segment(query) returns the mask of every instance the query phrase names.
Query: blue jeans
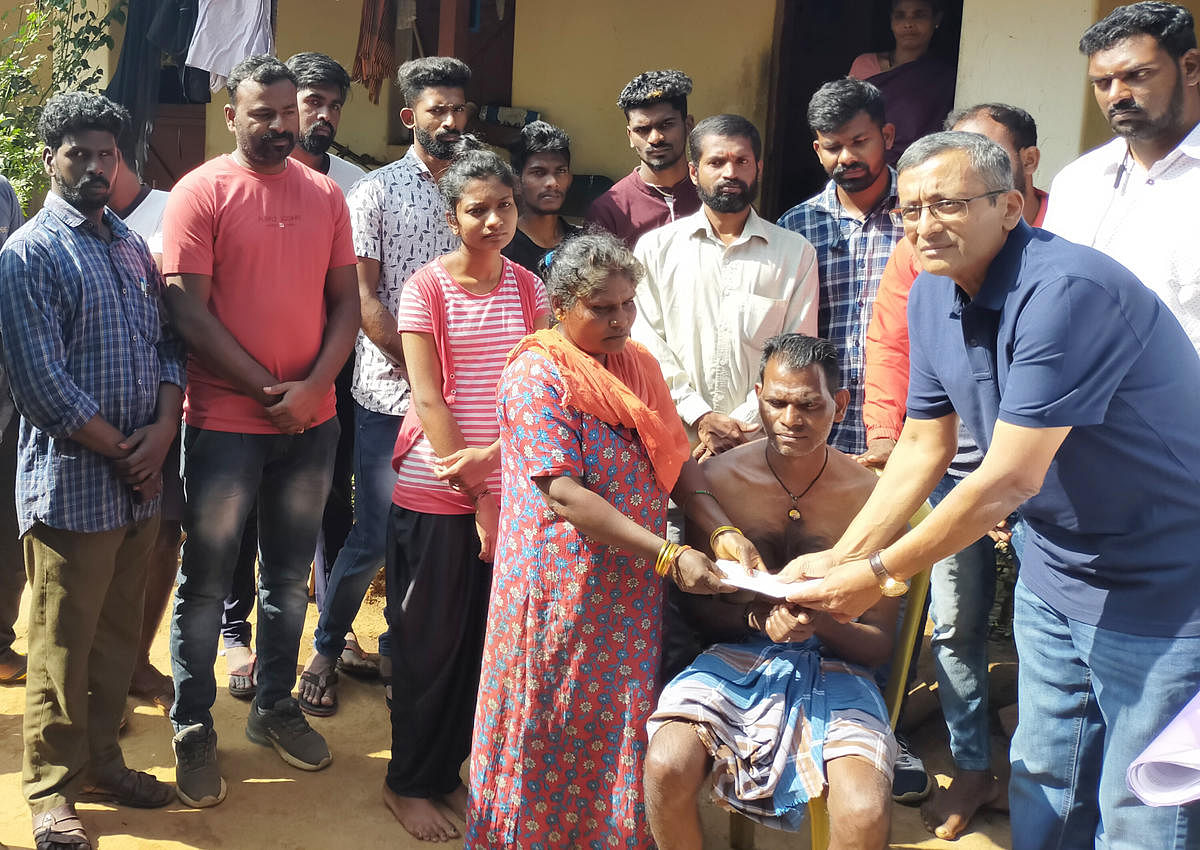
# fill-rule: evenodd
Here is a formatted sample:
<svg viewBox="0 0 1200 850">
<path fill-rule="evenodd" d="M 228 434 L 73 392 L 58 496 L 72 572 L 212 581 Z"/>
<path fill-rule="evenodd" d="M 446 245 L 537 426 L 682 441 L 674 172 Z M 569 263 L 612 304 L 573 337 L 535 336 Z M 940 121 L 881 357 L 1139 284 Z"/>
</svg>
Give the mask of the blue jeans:
<svg viewBox="0 0 1200 850">
<path fill-rule="evenodd" d="M 244 434 L 184 427 L 185 534 L 179 582 L 171 624 L 170 643 L 176 698 L 170 717 L 176 730 L 199 723 L 211 728 L 216 688 L 214 669 L 224 599 L 228 592 L 249 509 L 257 502 L 260 575 L 258 591 L 260 613 L 257 636 L 258 704 L 269 708 L 290 694 L 296 680 L 296 665 L 308 600 L 307 579 L 331 478 L 339 427 L 336 417 L 299 435 Z"/>
<path fill-rule="evenodd" d="M 350 630 L 368 587 L 385 562 L 387 522 L 397 475 L 392 467 L 392 455 L 402 417 L 369 411 L 356 403 L 354 407 L 356 427 L 354 447 L 354 523 L 334 563 L 326 586 L 324 602 L 314 635 L 314 645 L 317 652 L 329 658 L 336 658 L 344 650 L 346 633 Z M 390 655 L 389 633 L 380 636 L 379 648 L 381 655 Z"/>
<path fill-rule="evenodd" d="M 996 556 L 993 539 L 985 536 L 958 553 L 935 564 L 931 572 L 929 615 L 933 623 L 931 643 L 940 701 L 949 734 L 951 753 L 958 770 L 982 771 L 990 768 L 990 740 L 987 644 L 990 612 L 995 594 Z M 945 498 L 959 480 L 947 474 L 934 489 L 929 501 L 935 506 Z M 1023 522 L 1014 524 L 1013 551 L 1019 553 L 1019 540 L 1023 533 Z"/>
<path fill-rule="evenodd" d="M 1126 768 L 1200 688 L 1200 637 L 1172 638 L 1138 636 L 1091 626 L 1062 616 L 1018 581 L 1014 596 L 1014 634 L 1019 657 L 1019 725 L 1011 745 L 1012 778 L 1009 790 L 1014 850 L 1070 850 L 1096 847 L 1108 850 L 1182 850 L 1200 847 L 1200 805 L 1153 807 L 1142 804 L 1126 786 Z"/>
</svg>

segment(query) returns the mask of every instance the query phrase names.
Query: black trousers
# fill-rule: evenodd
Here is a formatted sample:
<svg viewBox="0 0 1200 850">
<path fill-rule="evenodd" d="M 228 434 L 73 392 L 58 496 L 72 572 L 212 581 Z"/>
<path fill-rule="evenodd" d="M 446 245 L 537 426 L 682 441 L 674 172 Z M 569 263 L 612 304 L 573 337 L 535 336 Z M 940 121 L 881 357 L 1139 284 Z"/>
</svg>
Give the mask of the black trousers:
<svg viewBox="0 0 1200 850">
<path fill-rule="evenodd" d="M 389 789 L 402 796 L 426 798 L 450 793 L 460 785 L 460 767 L 469 755 L 491 583 L 492 566 L 478 559 L 479 543 L 472 515 L 440 515 L 415 512 L 393 505 L 388 518 L 386 568 L 389 626 L 392 636 L 393 689 L 392 726 L 392 750 L 386 780 Z"/>
</svg>

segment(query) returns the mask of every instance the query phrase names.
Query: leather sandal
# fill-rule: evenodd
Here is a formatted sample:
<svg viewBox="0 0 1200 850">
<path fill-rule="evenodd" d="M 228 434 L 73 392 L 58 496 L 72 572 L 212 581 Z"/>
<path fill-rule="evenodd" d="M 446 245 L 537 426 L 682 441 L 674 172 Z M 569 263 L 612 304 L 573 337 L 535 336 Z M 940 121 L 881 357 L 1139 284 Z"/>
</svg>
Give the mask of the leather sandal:
<svg viewBox="0 0 1200 850">
<path fill-rule="evenodd" d="M 79 801 L 113 803 L 123 806 L 139 808 L 157 808 L 165 805 L 173 799 L 174 795 L 171 786 L 158 780 L 151 774 L 123 767 L 121 772 L 103 780 L 91 782 L 83 787 L 78 796 Z"/>
<path fill-rule="evenodd" d="M 36 850 L 91 850 L 92 845 L 72 803 L 65 803 L 33 817 L 33 837 Z"/>
<path fill-rule="evenodd" d="M 297 699 L 297 703 L 303 712 L 312 716 L 323 717 L 331 716 L 337 712 L 338 703 L 336 688 L 339 678 L 336 668 L 331 668 L 319 674 L 308 671 L 303 671 L 300 676 L 301 681 L 315 689 L 317 696 L 316 700 L 309 701 L 304 695 L 303 686 Z M 319 701 L 326 696 L 333 698 L 331 704 L 326 705 Z"/>
</svg>

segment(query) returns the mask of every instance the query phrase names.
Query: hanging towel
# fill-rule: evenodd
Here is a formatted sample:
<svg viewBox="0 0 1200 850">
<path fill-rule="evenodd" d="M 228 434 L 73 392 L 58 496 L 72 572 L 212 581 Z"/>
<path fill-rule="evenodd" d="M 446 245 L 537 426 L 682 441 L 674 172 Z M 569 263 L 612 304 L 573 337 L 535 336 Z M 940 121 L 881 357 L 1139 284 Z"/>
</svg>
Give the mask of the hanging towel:
<svg viewBox="0 0 1200 850">
<path fill-rule="evenodd" d="M 396 73 L 397 67 L 395 56 L 396 9 L 395 0 L 364 0 L 362 11 L 358 41 L 351 78 L 362 83 L 367 89 L 370 100 L 377 105 L 382 84 Z"/>
<path fill-rule="evenodd" d="M 274 54 L 275 48 L 271 22 L 272 0 L 200 0 L 195 30 L 186 60 L 187 65 L 210 72 L 210 87 L 213 91 L 220 89 L 234 66 L 249 56 L 263 54 Z"/>
</svg>

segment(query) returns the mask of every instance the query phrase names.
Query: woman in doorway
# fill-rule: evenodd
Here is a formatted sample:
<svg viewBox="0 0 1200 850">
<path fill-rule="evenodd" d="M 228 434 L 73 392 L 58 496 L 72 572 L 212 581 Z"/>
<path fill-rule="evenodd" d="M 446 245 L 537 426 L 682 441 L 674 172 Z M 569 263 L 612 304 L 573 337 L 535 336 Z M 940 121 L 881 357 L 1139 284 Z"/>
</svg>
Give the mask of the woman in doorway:
<svg viewBox="0 0 1200 850">
<path fill-rule="evenodd" d="M 385 804 L 411 834 L 422 840 L 445 841 L 459 834 L 443 809 L 465 816 L 466 791 L 458 772 L 469 751 L 500 504 L 499 437 L 496 413 L 496 388 L 509 351 L 530 332 L 548 327 L 549 301 L 539 278 L 501 255 L 516 230 L 515 179 L 509 166 L 491 152 L 476 150 L 459 155 L 439 180 L 450 229 L 460 240 L 458 248 L 421 268 L 405 283 L 397 318 L 412 395 L 411 406 L 401 426 L 392 461 L 398 475 L 387 525 L 386 568 L 390 632 L 393 636 L 392 750 L 383 793 Z"/>
<path fill-rule="evenodd" d="M 891 0 L 891 28 L 895 42 L 892 51 L 864 53 L 855 59 L 849 71 L 849 76 L 870 82 L 878 87 L 884 95 L 887 121 L 896 127 L 895 140 L 887 155 L 888 164 L 894 165 L 909 144 L 922 136 L 942 129 L 942 125 L 953 104 L 956 72 L 952 65 L 929 53 L 930 43 L 943 18 L 940 0 Z"/>
</svg>

